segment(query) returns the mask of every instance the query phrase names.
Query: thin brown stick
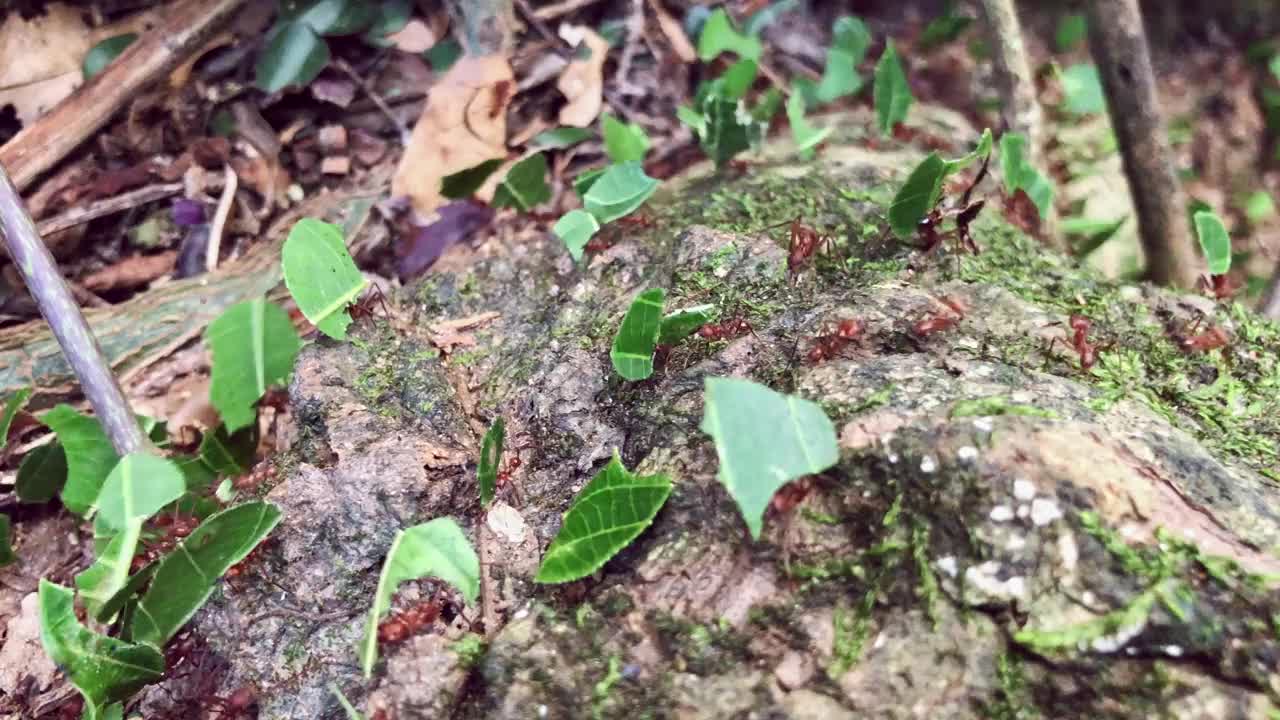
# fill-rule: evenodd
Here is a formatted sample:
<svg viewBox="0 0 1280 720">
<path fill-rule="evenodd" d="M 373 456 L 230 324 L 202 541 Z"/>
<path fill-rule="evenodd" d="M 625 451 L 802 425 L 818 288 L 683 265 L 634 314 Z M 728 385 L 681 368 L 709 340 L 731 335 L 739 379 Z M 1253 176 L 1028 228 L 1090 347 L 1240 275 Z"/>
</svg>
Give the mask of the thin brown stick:
<svg viewBox="0 0 1280 720">
<path fill-rule="evenodd" d="M 400 133 L 401 143 L 407 145 L 411 134 L 410 130 L 400 118 L 396 116 L 388 104 L 371 84 L 353 70 L 347 62 L 338 58 L 333 64 L 354 82 L 386 117 L 390 120 Z"/>
<path fill-rule="evenodd" d="M 224 165 L 224 184 L 210 229 L 205 260 L 206 272 L 211 272 L 216 269 L 219 257 L 222 237 L 232 206 L 238 184 L 238 177 L 229 165 Z"/>
<path fill-rule="evenodd" d="M 552 20 L 573 12 L 581 8 L 586 7 L 599 2 L 599 0 L 566 0 L 562 2 L 540 8 L 534 12 L 534 16 L 541 20 Z"/>
<path fill-rule="evenodd" d="M 148 186 L 97 201 L 83 207 L 74 208 L 51 218 L 41 221 L 37 225 L 37 230 L 42 237 L 87 223 L 93 220 L 179 194 L 183 188 L 181 182 Z"/>
<path fill-rule="evenodd" d="M 73 149 L 109 121 L 116 112 L 137 96 L 138 92 L 156 78 L 172 70 L 203 45 L 244 4 L 245 0 L 188 0 L 172 6 L 158 26 L 137 40 L 103 71 L 35 123 L 20 132 L 0 149 L 0 162 L 8 171 L 17 190 L 25 190 L 42 174 L 57 164 Z"/>
</svg>

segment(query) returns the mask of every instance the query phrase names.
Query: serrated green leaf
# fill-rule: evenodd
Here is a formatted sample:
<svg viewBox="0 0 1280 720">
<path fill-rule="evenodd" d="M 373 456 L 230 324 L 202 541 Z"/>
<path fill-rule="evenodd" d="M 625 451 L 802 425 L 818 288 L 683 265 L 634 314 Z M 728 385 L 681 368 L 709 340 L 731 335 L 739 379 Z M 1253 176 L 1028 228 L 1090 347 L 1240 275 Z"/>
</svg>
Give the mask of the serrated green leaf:
<svg viewBox="0 0 1280 720">
<path fill-rule="evenodd" d="M 705 132 L 700 134 L 700 146 L 715 163 L 717 167 L 722 167 L 735 156 L 757 144 L 763 135 L 764 128 L 746 113 L 741 100 L 727 100 L 714 96 L 707 99 L 702 106 Z"/>
<path fill-rule="evenodd" d="M 305 86 L 314 80 L 329 62 L 330 52 L 327 43 L 306 24 L 297 22 L 287 22 L 275 27 L 269 37 L 267 45 L 259 57 L 255 67 L 255 85 L 264 92 L 275 93 L 289 86 Z"/>
<path fill-rule="evenodd" d="M 483 438 L 477 473 L 479 490 L 482 507 L 487 508 L 492 501 L 495 494 L 497 479 L 502 457 L 505 430 L 503 417 L 497 416 Z"/>
<path fill-rule="evenodd" d="M 713 321 L 717 314 L 715 305 L 709 304 L 704 304 L 674 311 L 662 318 L 657 344 L 670 346 L 682 341 L 706 324 Z"/>
<path fill-rule="evenodd" d="M 463 199 L 472 196 L 498 168 L 504 163 L 504 158 L 494 158 L 483 162 L 473 167 L 445 176 L 441 182 L 441 196 L 452 199 Z"/>
<path fill-rule="evenodd" d="M 633 381 L 645 379 L 653 374 L 653 355 L 659 334 L 666 291 L 660 288 L 645 290 L 633 300 L 616 334 L 610 354 L 612 365 L 621 377 Z"/>
<path fill-rule="evenodd" d="M 498 208 L 505 207 L 514 207 L 523 211 L 527 211 L 538 205 L 550 200 L 552 192 L 547 180 L 548 165 L 544 154 L 539 152 L 523 159 L 513 165 L 495 191 L 491 205 Z"/>
<path fill-rule="evenodd" d="M 593 184 L 584 197 L 584 207 L 602 225 L 629 214 L 635 210 L 651 196 L 658 186 L 658 181 L 646 175 L 638 161 L 611 165 L 602 176 Z"/>
<path fill-rule="evenodd" d="M 613 163 L 622 163 L 642 160 L 650 145 L 649 139 L 643 129 L 639 125 L 623 122 L 606 111 L 601 116 L 602 130 L 607 154 Z"/>
<path fill-rule="evenodd" d="M 913 101 L 906 75 L 892 41 L 887 40 L 885 49 L 876 65 L 873 94 L 878 126 L 882 135 L 889 135 L 894 126 L 904 121 Z"/>
<path fill-rule="evenodd" d="M 698 42 L 698 57 L 703 62 L 708 62 L 724 52 L 732 52 L 743 58 L 758 59 L 762 52 L 762 45 L 758 39 L 740 33 L 734 26 L 724 8 L 718 8 L 709 15 L 702 26 Z"/>
<path fill-rule="evenodd" d="M 232 305 L 209 325 L 204 336 L 213 356 L 209 393 L 211 404 L 217 409 L 228 430 L 233 432 L 252 424 L 256 418 L 255 405 L 270 386 L 286 384 L 301 344 L 287 313 L 280 307 L 261 298 Z M 323 279 L 315 279 L 317 286 Z"/>
<path fill-rule="evenodd" d="M 38 592 L 41 642 L 46 653 L 66 674 L 85 699 L 86 705 L 96 715 L 108 703 L 125 700 L 144 685 L 159 680 L 164 670 L 164 657 L 156 647 L 132 643 L 92 632 L 83 626 L 75 617 L 74 598 L 72 590 L 41 579 Z"/>
<path fill-rule="evenodd" d="M 554 149 L 570 147 L 593 137 L 595 133 L 583 128 L 565 126 L 542 132 L 530 140 L 530 147 L 545 149 Z"/>
<path fill-rule="evenodd" d="M 571 256 L 576 261 L 581 260 L 585 248 L 591 238 L 600 228 L 600 224 L 593 215 L 584 210 L 576 209 L 561 217 L 553 226 L 553 233 L 563 241 Z"/>
<path fill-rule="evenodd" d="M 381 2 L 370 2 L 366 0 L 284 0 L 281 4 L 281 20 L 307 24 L 316 34 L 328 36 L 339 36 L 359 33 L 369 28 L 377 18 Z"/>
<path fill-rule="evenodd" d="M 301 311 L 321 332 L 336 340 L 344 340 L 351 319 L 345 308 L 357 299 L 368 283 L 356 266 L 345 244 L 341 231 L 335 225 L 311 218 L 303 218 L 295 224 L 285 242 L 282 253 L 282 262 L 286 285 Z"/>
<path fill-rule="evenodd" d="M 390 608 L 392 598 L 400 583 L 429 576 L 438 578 L 452 585 L 459 590 L 468 603 L 475 603 L 479 590 L 479 561 L 474 550 L 461 529 L 453 519 L 448 517 L 435 519 L 398 532 L 384 562 L 360 650 L 360 661 L 364 676 L 370 678 L 377 655 L 377 627 L 380 620 Z"/>
<path fill-rule="evenodd" d="M 872 39 L 871 33 L 859 18 L 849 16 L 840 18 L 835 24 L 832 45 L 828 50 L 826 64 L 822 78 L 814 89 L 816 100 L 824 103 L 859 92 L 864 84 L 864 80 L 857 70 L 857 66 L 864 60 Z"/>
<path fill-rule="evenodd" d="M 139 37 L 136 33 L 126 33 L 102 40 L 88 51 L 83 61 L 82 68 L 83 79 L 87 81 L 98 74 Z"/>
<path fill-rule="evenodd" d="M 60 444 L 54 442 L 35 448 L 24 457 L 18 471 L 15 490 L 20 501 L 24 503 L 43 503 L 51 501 L 62 488 L 67 478 L 68 470 L 65 451 Z"/>
<path fill-rule="evenodd" d="M 823 141 L 834 129 L 834 127 L 816 128 L 807 122 L 805 118 L 805 105 L 803 97 L 798 94 L 792 94 L 786 105 L 788 119 L 792 132 L 797 151 L 804 160 L 813 156 L 813 148 Z"/>
<path fill-rule="evenodd" d="M 765 510 L 776 491 L 791 480 L 826 470 L 840 460 L 834 426 L 817 404 L 794 396 L 784 395 L 747 379 L 706 378 L 704 415 L 700 428 L 714 440 L 720 465 L 718 477 L 738 506 L 753 538 L 759 538 Z"/>
<path fill-rule="evenodd" d="M 41 421 L 54 431 L 65 452 L 68 471 L 61 497 L 64 505 L 72 512 L 81 515 L 87 513 L 93 505 L 106 478 L 119 459 L 106 435 L 96 420 L 80 413 L 68 405 L 60 405 L 42 415 Z"/>
<path fill-rule="evenodd" d="M 7 443 L 7 437 L 13 420 L 21 409 L 25 406 L 32 393 L 32 388 L 23 388 L 7 399 L 3 410 L 0 414 L 0 450 L 4 449 Z"/>
<path fill-rule="evenodd" d="M 565 515 L 561 528 L 548 548 L 534 582 L 553 584 L 577 580 L 594 572 L 641 534 L 651 523 L 669 496 L 672 488 L 671 480 L 666 475 L 638 476 L 626 470 L 616 452 L 609 464 L 594 477 L 581 492 Z"/>
<path fill-rule="evenodd" d="M 203 522 L 169 554 L 161 560 L 151 584 L 139 603 L 131 627 L 131 636 L 138 642 L 161 647 L 179 630 L 204 603 L 213 591 L 217 580 L 233 565 L 243 560 L 276 525 L 281 517 L 280 510 L 273 505 L 263 502 L 251 502 L 229 508 L 211 516 Z"/>
<path fill-rule="evenodd" d="M 1061 73 L 1061 79 L 1063 94 L 1063 108 L 1066 112 L 1076 115 L 1098 114 L 1106 111 L 1106 103 L 1105 96 L 1097 68 L 1091 64 L 1077 64 L 1069 67 Z"/>
<path fill-rule="evenodd" d="M 1194 214 L 1194 224 L 1199 242 L 1208 264 L 1208 268 L 1211 275 L 1223 275 L 1229 271 L 1231 263 L 1231 240 L 1223 222 L 1216 214 L 1210 211 L 1199 211 Z"/>
<path fill-rule="evenodd" d="M 11 542 L 11 522 L 10 517 L 6 514 L 0 514 L 0 567 L 3 567 L 16 561 L 17 557 L 12 549 Z"/>
<path fill-rule="evenodd" d="M 893 199 L 889 211 L 890 226 L 896 235 L 903 238 L 912 236 L 916 232 L 918 223 L 936 204 L 945 175 L 946 163 L 933 151 L 914 169 Z"/>
<path fill-rule="evenodd" d="M 1027 138 L 1019 133 L 1005 133 L 1000 140 L 1000 156 L 1001 168 L 1005 186 L 1009 195 L 1013 195 L 1019 189 L 1026 193 L 1036 207 L 1041 218 L 1047 217 L 1052 205 L 1053 187 L 1046 177 L 1031 163 L 1026 150 Z"/>
</svg>

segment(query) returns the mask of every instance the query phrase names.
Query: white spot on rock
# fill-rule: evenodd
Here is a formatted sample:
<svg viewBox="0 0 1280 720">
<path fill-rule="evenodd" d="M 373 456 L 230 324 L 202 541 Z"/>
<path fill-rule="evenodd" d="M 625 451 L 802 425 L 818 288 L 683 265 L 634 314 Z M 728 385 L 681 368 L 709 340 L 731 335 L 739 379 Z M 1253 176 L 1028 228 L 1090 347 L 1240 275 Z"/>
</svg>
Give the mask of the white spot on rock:
<svg viewBox="0 0 1280 720">
<path fill-rule="evenodd" d="M 976 447 L 967 445 L 960 447 L 957 451 L 957 456 L 961 461 L 970 462 L 974 460 L 978 457 L 978 451 Z"/>
<path fill-rule="evenodd" d="M 1081 600 L 1083 604 L 1088 605 L 1093 605 L 1096 600 L 1096 596 L 1090 591 L 1085 591 L 1081 596 Z M 1074 545 L 1074 540 L 1072 540 L 1072 544 Z"/>
<path fill-rule="evenodd" d="M 1016 552 L 1020 551 L 1026 547 L 1026 539 L 1022 535 L 1014 534 L 1009 536 L 1006 542 L 1006 549 L 1012 552 Z"/>
<path fill-rule="evenodd" d="M 488 511 L 486 522 L 489 528 L 501 539 L 512 544 L 519 544 L 525 538 L 527 525 L 518 511 L 507 503 L 499 501 Z"/>
<path fill-rule="evenodd" d="M 1027 504 L 1023 504 L 1018 506 L 1016 513 L 1017 517 L 1021 519 L 1025 519 L 1029 517 L 1030 513 L 1030 508 Z"/>
<path fill-rule="evenodd" d="M 1058 537 L 1057 542 L 1061 565 L 1066 572 L 1074 572 L 1078 561 L 1079 554 L 1077 545 L 1072 534 L 1068 533 L 1064 533 Z M 1084 600 L 1085 604 L 1092 604 L 1092 594 L 1086 591 Z"/>
<path fill-rule="evenodd" d="M 1007 522 L 1014 517 L 1013 511 L 1008 505 L 999 505 L 992 508 L 989 514 L 989 519 L 995 522 Z"/>
<path fill-rule="evenodd" d="M 978 430 L 982 432 L 990 432 L 993 428 L 993 421 L 987 417 L 974 418 L 972 422 L 973 426 Z"/>
<path fill-rule="evenodd" d="M 1177 658 L 1183 656 L 1183 648 L 1176 645 L 1168 645 L 1163 648 L 1165 653 L 1171 657 Z"/>
<path fill-rule="evenodd" d="M 958 565 L 955 556 L 947 556 L 937 560 L 935 564 L 938 570 L 950 577 L 955 577 L 958 572 Z"/>
<path fill-rule="evenodd" d="M 1023 478 L 1017 478 L 1013 484 L 1013 494 L 1015 498 L 1021 501 L 1028 501 L 1035 497 L 1036 488 L 1033 482 Z"/>
<path fill-rule="evenodd" d="M 547 718 L 549 713 L 549 708 L 545 705 L 541 704 L 537 706 L 536 711 L 539 718 Z"/>
<path fill-rule="evenodd" d="M 880 649 L 886 644 L 887 640 L 886 634 L 883 632 L 879 632 L 873 644 L 873 649 Z"/>
<path fill-rule="evenodd" d="M 887 457 L 888 461 L 892 464 L 896 464 L 898 462 L 899 458 L 898 454 L 894 452 L 890 452 Z"/>
<path fill-rule="evenodd" d="M 931 455 L 926 455 L 921 459 L 920 470 L 924 473 L 932 473 L 937 470 L 938 465 L 936 459 Z"/>
<path fill-rule="evenodd" d="M 1026 596 L 1026 579 L 1021 577 L 1011 577 L 1004 580 L 999 579 L 1000 565 L 992 560 L 979 565 L 967 568 L 964 577 L 965 583 L 970 590 L 981 596 L 998 600 L 1013 601 L 1024 601 Z"/>
<path fill-rule="evenodd" d="M 1062 511 L 1055 500 L 1044 498 L 1038 498 L 1032 501 L 1031 508 L 1031 518 L 1034 525 L 1041 527 L 1057 520 L 1063 517 Z"/>
</svg>

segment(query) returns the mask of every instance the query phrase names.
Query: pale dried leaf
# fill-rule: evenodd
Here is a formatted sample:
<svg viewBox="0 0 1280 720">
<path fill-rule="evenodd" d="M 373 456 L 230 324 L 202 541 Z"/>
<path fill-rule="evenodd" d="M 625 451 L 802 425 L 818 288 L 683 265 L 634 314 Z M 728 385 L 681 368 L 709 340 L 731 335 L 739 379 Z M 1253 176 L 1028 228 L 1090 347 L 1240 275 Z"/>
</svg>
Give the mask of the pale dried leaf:
<svg viewBox="0 0 1280 720">
<path fill-rule="evenodd" d="M 559 34 L 570 44 L 585 43 L 591 56 L 583 58 L 575 57 L 563 70 L 557 83 L 557 88 L 568 100 L 567 104 L 559 111 L 559 124 L 576 127 L 587 127 L 595 121 L 603 106 L 603 71 L 609 49 L 609 43 L 593 30 L 584 26 L 564 25 Z"/>
<path fill-rule="evenodd" d="M 691 64 L 697 61 L 697 53 L 695 48 L 685 32 L 682 24 L 671 15 L 663 6 L 661 0 L 650 0 L 650 4 L 656 17 L 659 27 L 671 46 L 673 51 L 684 64 Z"/>
<path fill-rule="evenodd" d="M 439 38 L 423 20 L 414 17 L 399 31 L 385 37 L 396 49 L 404 52 L 417 54 L 424 52 L 434 46 Z"/>
</svg>

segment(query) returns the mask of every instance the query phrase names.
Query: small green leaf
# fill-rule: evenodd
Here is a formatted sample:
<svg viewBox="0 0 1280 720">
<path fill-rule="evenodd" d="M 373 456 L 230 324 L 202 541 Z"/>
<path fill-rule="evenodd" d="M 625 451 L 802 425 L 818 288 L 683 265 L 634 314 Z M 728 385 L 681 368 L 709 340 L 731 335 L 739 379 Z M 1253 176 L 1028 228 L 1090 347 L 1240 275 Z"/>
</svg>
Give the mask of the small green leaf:
<svg viewBox="0 0 1280 720">
<path fill-rule="evenodd" d="M 24 457 L 18 471 L 15 490 L 20 501 L 24 503 L 48 503 L 62 488 L 67 478 L 68 470 L 65 451 L 60 444 L 54 442 L 35 448 Z"/>
<path fill-rule="evenodd" d="M 131 635 L 136 641 L 161 648 L 191 617 L 202 606 L 214 589 L 216 581 L 232 566 L 244 559 L 279 522 L 282 513 L 275 506 L 264 502 L 251 502 L 229 508 L 209 517 L 173 551 L 161 560 L 151 584 L 139 603 L 132 622 Z"/>
<path fill-rule="evenodd" d="M 945 13 L 929 22 L 921 34 L 919 44 L 922 49 L 931 49 L 958 39 L 972 23 L 974 18 L 968 15 L 955 12 L 954 6 L 948 5 Z"/>
<path fill-rule="evenodd" d="M 715 163 L 717 167 L 721 167 L 736 155 L 750 148 L 761 140 L 764 128 L 753 119 L 745 122 L 742 100 L 727 100 L 717 97 L 711 97 L 702 105 L 705 132 L 699 134 L 701 147 Z"/>
<path fill-rule="evenodd" d="M 658 186 L 658 181 L 646 175 L 639 162 L 630 162 L 610 166 L 606 172 L 593 184 L 584 197 L 584 205 L 586 210 L 593 215 L 600 224 L 604 224 L 629 214 L 635 210 L 651 196 Z"/>
<path fill-rule="evenodd" d="M 227 476 L 238 475 L 248 471 L 253 462 L 259 440 L 259 433 L 255 423 L 238 431 L 230 433 L 224 424 L 203 435 L 199 448 L 198 459 L 216 476 Z"/>
<path fill-rule="evenodd" d="M 792 11 L 799 7 L 799 0 L 777 0 L 754 13 L 744 24 L 744 32 L 750 37 L 759 37 L 768 26 L 774 22 L 782 15 Z"/>
<path fill-rule="evenodd" d="M 787 102 L 786 109 L 794 140 L 798 152 L 803 159 L 807 159 L 813 156 L 813 148 L 823 141 L 835 128 L 830 126 L 820 129 L 816 128 L 807 122 L 805 118 L 805 102 L 801 95 L 793 93 Z"/>
<path fill-rule="evenodd" d="M 1083 14 L 1073 13 L 1061 17 L 1058 23 L 1055 34 L 1055 44 L 1058 52 L 1066 53 L 1072 50 L 1084 40 L 1087 34 L 1087 19 Z"/>
<path fill-rule="evenodd" d="M 986 128 L 974 150 L 966 155 L 953 159 L 949 159 L 945 161 L 944 177 L 951 174 L 962 170 L 979 158 L 986 158 L 990 153 L 993 142 L 993 136 L 990 128 Z"/>
<path fill-rule="evenodd" d="M 329 62 L 330 52 L 327 43 L 305 24 L 297 22 L 287 22 L 274 28 L 269 35 L 268 43 L 257 61 L 255 72 L 255 85 L 264 92 L 275 93 L 289 86 L 305 86 L 314 80 Z"/>
<path fill-rule="evenodd" d="M 906 75 L 892 41 L 889 40 L 881 57 L 876 66 L 874 80 L 874 101 L 878 124 L 882 135 L 890 134 L 894 126 L 905 120 L 913 100 Z"/>
<path fill-rule="evenodd" d="M 381 0 L 375 8 L 375 15 L 370 25 L 363 35 L 364 41 L 379 46 L 388 46 L 390 42 L 387 37 L 403 30 L 411 18 L 413 10 L 411 0 Z"/>
<path fill-rule="evenodd" d="M 41 579 L 39 586 L 40 631 L 42 644 L 48 657 L 62 669 L 85 698 L 87 715 L 100 712 L 104 705 L 126 699 L 143 686 L 160 679 L 164 670 L 164 657 L 156 647 L 132 643 L 95 633 L 84 627 L 76 618 L 72 590 Z"/>
<path fill-rule="evenodd" d="M 75 584 L 88 613 L 101 622 L 109 622 L 113 619 L 103 610 L 106 604 L 119 597 L 121 590 L 128 584 L 130 567 L 141 535 L 143 521 L 130 522 L 127 527 L 109 538 L 98 538 L 107 542 L 101 549 L 94 563 L 75 577 Z"/>
<path fill-rule="evenodd" d="M 80 413 L 68 405 L 60 405 L 42 415 L 41 421 L 55 432 L 64 450 L 68 469 L 66 481 L 62 491 L 62 502 L 71 512 L 81 515 L 87 513 L 93 505 L 106 478 L 119 459 L 106 435 L 96 420 Z"/>
<path fill-rule="evenodd" d="M 707 135 L 707 119 L 702 113 L 687 106 L 682 105 L 677 107 L 676 114 L 678 120 L 692 129 L 695 133 L 701 137 Z"/>
<path fill-rule="evenodd" d="M 570 147 L 593 137 L 594 135 L 591 131 L 584 128 L 572 127 L 559 127 L 539 134 L 530 140 L 530 146 L 534 148 L 549 149 L 554 149 Z"/>
<path fill-rule="evenodd" d="M 1229 271 L 1231 263 L 1231 242 L 1230 237 L 1221 219 L 1210 211 L 1199 211 L 1194 214 L 1194 224 L 1199 242 L 1208 263 L 1208 268 L 1211 275 L 1223 275 Z"/>
<path fill-rule="evenodd" d="M 631 304 L 616 334 L 610 355 L 613 366 L 620 376 L 633 381 L 645 379 L 653 374 L 653 355 L 659 334 L 665 296 L 665 291 L 659 287 L 641 292 Z"/>
<path fill-rule="evenodd" d="M 1026 193 L 1036 207 L 1041 218 L 1047 217 L 1052 205 L 1053 187 L 1046 177 L 1031 163 L 1026 150 L 1027 138 L 1021 134 L 1009 132 L 1002 135 L 1000 143 L 1000 156 L 1001 168 L 1005 186 L 1009 195 L 1013 195 L 1019 189 Z"/>
<path fill-rule="evenodd" d="M 256 420 L 255 405 L 269 386 L 286 384 L 301 343 L 286 312 L 278 306 L 261 298 L 232 305 L 207 327 L 205 339 L 213 354 L 210 385 L 210 402 L 217 409 L 227 428 L 232 432 L 250 425 Z"/>
<path fill-rule="evenodd" d="M 805 475 L 820 473 L 836 463 L 839 457 L 835 427 L 817 404 L 794 396 L 780 394 L 762 385 L 744 379 L 711 377 L 706 379 L 704 413 L 701 429 L 714 440 L 720 464 L 718 477 L 738 506 L 753 538 L 759 538 L 765 510 L 775 492 L 788 482 Z"/>
<path fill-rule="evenodd" d="M 698 43 L 698 57 L 703 62 L 708 62 L 724 52 L 732 52 L 743 58 L 756 60 L 760 57 L 763 47 L 757 38 L 748 36 L 737 31 L 724 8 L 718 8 L 708 16 L 702 27 Z"/>
<path fill-rule="evenodd" d="M 446 198 L 455 199 L 467 198 L 474 194 L 497 169 L 504 162 L 504 158 L 494 158 L 483 162 L 473 167 L 445 176 L 441 182 L 441 195 Z"/>
<path fill-rule="evenodd" d="M 815 90 L 817 100 L 824 103 L 846 96 L 856 94 L 865 84 L 856 67 L 864 60 L 872 39 L 871 33 L 860 19 L 855 17 L 843 17 L 835 22 L 832 45 L 828 50 L 826 64 L 823 75 Z"/>
<path fill-rule="evenodd" d="M 380 620 L 390 608 L 391 600 L 399 585 L 403 582 L 430 576 L 443 580 L 458 589 L 468 603 L 475 603 L 479 589 L 479 561 L 473 548 L 455 521 L 448 517 L 435 519 L 398 532 L 384 562 L 360 650 L 360 662 L 365 677 L 370 678 L 377 655 L 377 627 Z"/>
<path fill-rule="evenodd" d="M 87 81 L 98 74 L 139 37 L 134 33 L 127 33 L 105 39 L 90 49 L 83 60 L 82 69 L 83 78 Z"/>
<path fill-rule="evenodd" d="M 1252 193 L 1245 199 L 1243 208 L 1245 215 L 1251 223 L 1259 223 L 1275 215 L 1276 207 L 1271 194 L 1265 190 L 1260 189 Z"/>
<path fill-rule="evenodd" d="M 281 7 L 281 19 L 308 25 L 316 34 L 328 36 L 339 36 L 359 33 L 368 29 L 377 18 L 380 3 L 375 3 L 364 0 L 284 0 Z"/>
<path fill-rule="evenodd" d="M 914 169 L 893 199 L 889 211 L 890 226 L 896 235 L 903 238 L 912 236 L 916 232 L 918 223 L 936 205 L 945 175 L 946 163 L 933 151 Z"/>
<path fill-rule="evenodd" d="M 624 163 L 632 161 L 642 161 L 649 147 L 650 142 L 644 130 L 638 125 L 629 123 L 619 120 L 610 113 L 606 112 L 601 114 L 602 129 L 607 156 L 615 163 Z"/>
<path fill-rule="evenodd" d="M 1083 235 L 1085 239 L 1072 247 L 1073 255 L 1080 258 L 1086 257 L 1100 247 L 1113 236 L 1128 219 L 1128 215 L 1124 215 L 1115 220 L 1097 220 L 1079 216 L 1063 218 L 1059 226 L 1062 233 L 1070 235 Z"/>
<path fill-rule="evenodd" d="M 714 319 L 716 315 L 716 307 L 711 304 L 704 304 L 674 311 L 662 318 L 657 344 L 670 346 L 680 342 Z"/>
<path fill-rule="evenodd" d="M 1061 75 L 1061 80 L 1064 99 L 1063 107 L 1066 112 L 1076 115 L 1098 114 L 1106 111 L 1105 97 L 1097 68 L 1091 64 L 1077 64 L 1067 68 Z"/>
<path fill-rule="evenodd" d="M 336 340 L 345 339 L 346 329 L 351 320 L 345 308 L 357 299 L 368 283 L 354 263 L 346 246 L 341 231 L 335 225 L 311 218 L 303 218 L 294 225 L 283 247 L 282 262 L 286 285 L 301 311 L 321 332 Z"/>
<path fill-rule="evenodd" d="M 145 520 L 182 495 L 186 489 L 184 478 L 174 462 L 140 450 L 122 458 L 109 473 L 96 502 L 95 530 L 99 535 L 120 532 L 132 521 Z"/>
<path fill-rule="evenodd" d="M 497 477 L 501 463 L 505 431 L 503 417 L 497 416 L 483 438 L 477 473 L 480 498 L 482 506 L 487 508 L 492 501 L 495 493 Z"/>
<path fill-rule="evenodd" d="M 611 461 L 583 489 L 565 515 L 561 528 L 548 548 L 534 582 L 553 584 L 573 581 L 591 574 L 638 537 L 651 523 L 670 495 L 673 483 L 666 475 L 638 476 L 626 470 L 616 452 Z"/>
<path fill-rule="evenodd" d="M 575 192 L 579 197 L 584 198 L 590 189 L 604 174 L 611 166 L 607 166 L 583 171 L 574 179 L 573 183 Z"/>
<path fill-rule="evenodd" d="M 564 242 L 572 258 L 576 261 L 581 260 L 585 248 L 593 235 L 600 229 L 600 225 L 593 215 L 584 210 L 576 209 L 561 217 L 553 226 L 553 233 Z"/>
<path fill-rule="evenodd" d="M 438 42 L 425 52 L 424 56 L 435 73 L 440 74 L 445 72 L 463 55 L 462 45 L 454 39 L 447 39 Z"/>
<path fill-rule="evenodd" d="M 11 524 L 10 517 L 6 514 L 0 514 L 0 567 L 4 567 L 16 561 L 18 556 L 12 551 L 11 541 Z"/>
<path fill-rule="evenodd" d="M 26 403 L 32 394 L 32 388 L 23 388 L 8 399 L 0 415 L 0 450 L 4 449 L 7 443 L 7 437 L 13 420 Z"/>
<path fill-rule="evenodd" d="M 514 207 L 525 212 L 551 199 L 552 192 L 546 178 L 548 170 L 546 156 L 540 152 L 529 156 L 513 165 L 495 191 L 491 205 L 498 208 L 505 207 Z"/>
<path fill-rule="evenodd" d="M 743 59 L 734 63 L 718 78 L 709 85 L 708 93 L 724 100 L 738 100 L 743 98 L 752 87 L 758 74 L 758 65 L 756 61 L 749 59 Z"/>
</svg>

